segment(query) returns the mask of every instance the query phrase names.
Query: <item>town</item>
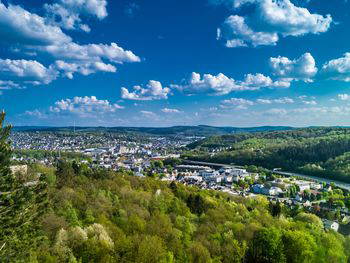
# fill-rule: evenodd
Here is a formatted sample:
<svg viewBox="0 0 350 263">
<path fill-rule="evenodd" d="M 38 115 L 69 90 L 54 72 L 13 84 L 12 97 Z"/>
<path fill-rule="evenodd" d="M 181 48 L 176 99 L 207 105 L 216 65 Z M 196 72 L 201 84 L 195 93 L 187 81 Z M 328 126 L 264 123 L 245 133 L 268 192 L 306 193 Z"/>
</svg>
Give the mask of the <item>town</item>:
<svg viewBox="0 0 350 263">
<path fill-rule="evenodd" d="M 11 136 L 15 153 L 12 159 L 14 164 L 12 168 L 14 172 L 26 173 L 28 164 L 38 163 L 44 165 L 54 165 L 59 158 L 67 157 L 93 168 L 102 169 L 110 169 L 115 171 L 124 170 L 128 171 L 134 175 L 140 177 L 150 176 L 165 181 L 175 181 L 190 186 L 198 187 L 204 189 L 222 191 L 233 195 L 251 198 L 261 195 L 266 196 L 271 203 L 278 207 L 282 205 L 293 211 L 304 211 L 315 214 L 322 218 L 325 228 L 337 231 L 344 231 L 340 228 L 350 222 L 349 204 L 344 202 L 342 197 L 348 194 L 347 190 L 337 187 L 333 184 L 319 182 L 291 176 L 284 176 L 276 172 L 254 167 L 236 167 L 238 166 L 195 162 L 181 158 L 181 154 L 186 151 L 186 145 L 201 138 L 196 137 L 182 136 L 163 136 L 135 135 L 108 133 L 64 133 L 35 131 L 37 132 L 14 132 Z"/>
</svg>

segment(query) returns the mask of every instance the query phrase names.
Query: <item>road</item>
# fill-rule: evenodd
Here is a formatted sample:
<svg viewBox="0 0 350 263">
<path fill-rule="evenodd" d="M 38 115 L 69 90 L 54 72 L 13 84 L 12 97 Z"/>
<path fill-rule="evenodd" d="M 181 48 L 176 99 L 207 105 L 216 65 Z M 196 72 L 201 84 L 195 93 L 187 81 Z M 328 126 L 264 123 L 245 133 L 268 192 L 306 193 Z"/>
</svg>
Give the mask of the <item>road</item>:
<svg viewBox="0 0 350 263">
<path fill-rule="evenodd" d="M 350 191 L 350 184 L 339 181 L 337 181 L 319 177 L 306 175 L 289 172 L 277 171 L 270 171 L 274 173 L 285 176 L 295 176 L 306 179 L 316 181 L 322 183 L 324 182 L 329 184 L 333 183 L 338 187 L 345 190 Z M 217 163 L 204 162 L 187 160 L 182 160 L 188 164 L 201 165 L 213 167 L 224 167 L 241 168 L 241 166 L 230 165 Z"/>
<path fill-rule="evenodd" d="M 317 176 L 312 176 L 301 174 L 293 173 L 289 172 L 277 171 L 272 171 L 273 173 L 286 176 L 296 176 L 301 178 L 313 180 L 322 183 L 324 182 L 330 184 L 330 183 L 334 183 L 337 187 L 350 191 L 350 184 L 339 181 L 332 180 L 324 178 L 316 177 Z"/>
</svg>

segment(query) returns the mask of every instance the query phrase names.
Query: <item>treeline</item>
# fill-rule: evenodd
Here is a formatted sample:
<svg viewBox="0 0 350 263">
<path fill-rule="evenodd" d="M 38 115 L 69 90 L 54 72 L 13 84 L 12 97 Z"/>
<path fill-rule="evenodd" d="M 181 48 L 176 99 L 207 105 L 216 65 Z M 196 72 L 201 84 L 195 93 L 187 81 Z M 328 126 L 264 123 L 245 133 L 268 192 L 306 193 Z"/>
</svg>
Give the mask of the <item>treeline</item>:
<svg viewBox="0 0 350 263">
<path fill-rule="evenodd" d="M 74 152 L 58 151 L 42 150 L 22 149 L 15 149 L 17 150 L 13 150 L 13 156 L 20 158 L 22 157 L 25 158 L 31 158 L 35 159 L 40 160 L 47 158 L 57 158 L 61 157 L 69 159 L 76 159 L 83 160 L 81 159 L 86 159 L 88 158 L 81 153 Z"/>
<path fill-rule="evenodd" d="M 312 128 L 289 131 L 234 135 L 209 138 L 188 147 L 194 149 L 183 156 L 191 159 L 222 163 L 233 163 L 239 165 L 256 165 L 271 169 L 274 168 L 281 168 L 289 171 L 302 172 L 332 179 L 350 182 L 350 129 L 340 128 Z M 219 145 L 225 149 L 213 154 L 208 153 L 213 150 L 213 145 Z"/>
</svg>

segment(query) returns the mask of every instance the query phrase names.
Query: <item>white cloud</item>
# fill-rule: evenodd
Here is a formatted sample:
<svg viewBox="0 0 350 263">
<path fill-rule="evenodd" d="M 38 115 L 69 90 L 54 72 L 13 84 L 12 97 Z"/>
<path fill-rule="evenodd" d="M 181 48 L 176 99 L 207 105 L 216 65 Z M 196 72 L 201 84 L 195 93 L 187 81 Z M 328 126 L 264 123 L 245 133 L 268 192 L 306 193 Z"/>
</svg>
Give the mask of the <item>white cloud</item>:
<svg viewBox="0 0 350 263">
<path fill-rule="evenodd" d="M 350 82 L 350 53 L 345 53 L 343 57 L 331 60 L 323 65 L 322 69 L 322 73 L 323 73 L 327 76 L 332 79 Z"/>
<path fill-rule="evenodd" d="M 53 44 L 58 45 L 72 41 L 70 37 L 63 33 L 60 27 L 50 25 L 46 24 L 44 18 L 41 17 L 35 14 L 30 13 L 19 6 L 10 5 L 7 7 L 0 2 L 0 42 L 11 43 L 9 44 L 32 45 L 51 45 Z"/>
<path fill-rule="evenodd" d="M 32 111 L 25 111 L 24 115 L 41 119 L 49 117 L 44 113 L 42 112 L 37 109 L 36 109 Z"/>
<path fill-rule="evenodd" d="M 270 66 L 273 74 L 281 78 L 281 80 L 302 80 L 307 82 L 311 82 L 313 77 L 315 76 L 318 70 L 314 59 L 310 53 L 306 53 L 297 59 L 291 60 L 289 58 L 280 56 L 278 57 L 270 57 Z"/>
<path fill-rule="evenodd" d="M 274 108 L 270 109 L 264 112 L 268 115 L 286 115 L 288 113 L 287 110 L 278 108 Z"/>
<path fill-rule="evenodd" d="M 76 114 L 80 116 L 93 116 L 97 114 L 113 113 L 120 109 L 125 108 L 117 104 L 113 104 L 106 100 L 100 100 L 93 96 L 90 97 L 87 96 L 83 97 L 75 97 L 72 99 L 66 99 L 55 102 L 55 105 L 50 107 L 50 112 L 55 113 L 61 113 L 59 114 L 65 113 Z"/>
<path fill-rule="evenodd" d="M 274 102 L 272 100 L 268 99 L 257 99 L 257 103 L 262 104 L 271 104 Z"/>
<path fill-rule="evenodd" d="M 225 21 L 222 28 L 218 30 L 218 39 L 222 38 L 226 38 L 226 47 L 232 48 L 237 47 L 247 47 L 249 42 L 255 47 L 261 45 L 275 45 L 278 40 L 278 34 L 274 33 L 262 32 L 256 32 L 251 29 L 245 22 L 245 18 L 237 15 L 230 15 Z"/>
<path fill-rule="evenodd" d="M 166 87 L 163 88 L 162 84 L 158 81 L 152 80 L 150 80 L 148 84 L 144 88 L 140 86 L 134 86 L 132 91 L 129 91 L 127 88 L 123 87 L 121 89 L 121 96 L 123 99 L 136 100 L 154 100 L 167 99 L 169 94 L 170 94 L 170 88 Z"/>
<path fill-rule="evenodd" d="M 317 105 L 318 103 L 314 100 L 308 100 L 310 101 L 303 100 L 302 103 L 306 105 Z"/>
<path fill-rule="evenodd" d="M 106 64 L 102 62 L 98 62 L 76 63 L 68 63 L 61 60 L 57 60 L 55 64 L 56 69 L 63 73 L 63 75 L 64 75 L 70 79 L 74 78 L 73 77 L 73 74 L 77 72 L 83 75 L 88 75 L 94 73 L 98 71 L 107 72 L 116 72 L 116 68 L 112 65 L 110 64 Z"/>
<path fill-rule="evenodd" d="M 220 107 L 224 109 L 234 108 L 237 109 L 247 109 L 249 105 L 250 106 L 254 105 L 254 102 L 252 101 L 241 98 L 233 98 L 229 99 L 221 101 L 221 103 Z"/>
<path fill-rule="evenodd" d="M 115 64 L 119 64 L 135 62 L 139 62 L 142 60 L 130 50 L 126 50 L 114 43 L 109 44 L 87 44 L 81 45 L 74 42 L 70 37 L 63 33 L 60 27 L 51 23 L 46 19 L 40 16 L 27 11 L 19 6 L 9 4 L 7 8 L 0 0 L 0 43 L 5 44 L 5 48 L 16 52 L 16 56 L 25 55 L 36 56 L 36 60 L 1 60 L 1 74 L 0 78 L 3 80 L 11 80 L 15 82 L 22 82 L 26 81 L 27 85 L 47 84 L 61 75 L 71 78 L 77 73 L 87 75 L 98 72 L 116 72 L 116 68 Z M 58 5 L 66 9 L 71 14 L 77 14 L 78 18 L 88 15 L 102 19 L 107 16 L 107 0 L 57 0 L 52 5 Z M 39 61 L 50 61 L 51 65 L 46 64 Z M 88 30 L 88 26 L 82 25 L 85 30 Z M 74 23 L 78 21 L 73 19 Z"/>
<path fill-rule="evenodd" d="M 260 73 L 256 73 L 258 74 L 247 74 L 245 77 L 244 81 L 240 82 L 241 86 L 244 87 L 249 90 L 254 90 L 266 87 L 273 88 L 287 88 L 290 86 L 290 82 L 288 80 L 284 80 L 272 81 L 272 79 L 271 78 Z"/>
<path fill-rule="evenodd" d="M 244 80 L 240 81 L 237 81 L 221 73 L 217 74 L 218 75 L 205 74 L 204 73 L 202 77 L 199 73 L 193 72 L 189 80 L 183 81 L 183 84 L 179 85 L 171 85 L 171 87 L 177 89 L 182 92 L 188 95 L 191 95 L 204 93 L 210 95 L 223 95 L 228 94 L 234 91 L 258 90 L 262 88 L 288 88 L 291 82 L 286 79 L 278 79 L 277 81 L 273 81 L 271 78 L 260 73 L 254 74 L 246 74 Z"/>
<path fill-rule="evenodd" d="M 115 43 L 111 43 L 110 45 L 102 44 L 94 44 L 80 45 L 72 42 L 61 45 L 53 45 L 44 47 L 40 50 L 47 52 L 57 59 L 64 59 L 70 61 L 101 61 L 104 59 L 109 61 L 113 63 L 121 64 L 125 62 L 140 62 L 140 58 L 133 53 L 132 51 L 126 50 L 120 47 Z"/>
<path fill-rule="evenodd" d="M 338 97 L 340 100 L 345 101 L 350 101 L 350 95 L 348 94 L 339 94 Z"/>
<path fill-rule="evenodd" d="M 106 6 L 107 8 L 107 0 L 58 0 L 52 4 L 45 4 L 44 6 L 47 12 L 47 16 L 51 23 L 56 24 L 66 29 L 70 30 L 75 29 L 79 29 L 86 32 L 90 32 L 90 27 L 87 25 L 82 23 L 82 19 L 81 16 L 93 16 L 101 20 L 108 16 Z"/>
<path fill-rule="evenodd" d="M 227 47 L 236 47 L 252 45 L 252 46 L 267 45 L 275 45 L 279 39 L 279 35 L 284 37 L 289 36 L 299 36 L 307 34 L 319 34 L 328 30 L 332 22 L 332 17 L 329 15 L 324 16 L 317 14 L 311 14 L 307 8 L 295 6 L 290 0 L 218 0 L 211 0 L 217 3 L 230 3 L 234 9 L 239 8 L 244 5 L 253 5 L 250 12 L 244 17 L 236 15 L 232 15 L 226 19 L 222 27 L 219 31 L 218 37 L 225 40 Z"/>
<path fill-rule="evenodd" d="M 98 72 L 116 72 L 117 70 L 114 65 L 106 63 L 106 61 L 115 64 L 122 64 L 126 62 L 132 63 L 133 62 L 141 62 L 140 58 L 130 51 L 120 47 L 115 43 L 111 43 L 111 45 L 99 44 L 80 45 L 72 42 L 71 43 L 63 44 L 59 46 L 54 45 L 42 47 L 39 49 L 42 51 L 47 52 L 53 56 L 53 58 L 57 59 L 55 65 L 58 70 L 63 71 L 63 74 L 69 78 L 73 78 L 73 74 L 77 72 L 84 75 L 87 75 Z"/>
<path fill-rule="evenodd" d="M 22 87 L 22 86 L 17 83 L 14 82 L 9 80 L 7 81 L 0 80 L 0 90 L 17 89 L 23 88 Z M 0 74 L 1 76 L 1 72 Z"/>
<path fill-rule="evenodd" d="M 12 79 L 24 81 L 34 81 L 39 82 L 43 84 L 48 84 L 57 77 L 57 72 L 51 67 L 47 68 L 40 63 L 36 61 L 32 60 L 20 60 L 0 59 L 0 77 L 4 79 Z"/>
<path fill-rule="evenodd" d="M 200 73 L 193 72 L 189 80 L 182 85 L 172 85 L 171 87 L 175 88 L 181 91 L 186 94 L 191 95 L 195 94 L 204 93 L 211 95 L 222 95 L 227 94 L 233 91 L 243 90 L 247 89 L 238 84 L 234 79 L 228 77 L 221 73 L 215 76 L 210 74 L 205 74 L 201 77 Z"/>
<path fill-rule="evenodd" d="M 275 103 L 276 104 L 291 104 L 295 102 L 292 98 L 284 97 L 283 98 L 269 99 L 257 99 L 256 102 L 260 104 L 271 104 Z"/>
<path fill-rule="evenodd" d="M 177 109 L 167 108 L 163 108 L 161 111 L 164 113 L 181 113 L 181 111 Z"/>
<path fill-rule="evenodd" d="M 150 111 L 143 110 L 139 112 L 144 116 L 144 117 L 152 119 L 158 118 L 158 115 L 151 111 Z"/>
</svg>

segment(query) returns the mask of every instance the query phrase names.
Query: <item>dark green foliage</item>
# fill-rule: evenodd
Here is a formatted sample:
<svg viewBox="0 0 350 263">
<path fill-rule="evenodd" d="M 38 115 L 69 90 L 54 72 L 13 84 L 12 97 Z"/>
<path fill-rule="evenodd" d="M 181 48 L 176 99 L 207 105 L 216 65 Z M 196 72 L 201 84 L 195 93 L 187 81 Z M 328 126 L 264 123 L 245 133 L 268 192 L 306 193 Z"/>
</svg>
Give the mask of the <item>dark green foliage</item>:
<svg viewBox="0 0 350 263">
<path fill-rule="evenodd" d="M 0 227 L 0 262 L 12 262 L 13 259 L 20 256 L 29 256 L 32 246 L 41 240 L 38 234 L 39 228 L 38 220 L 46 210 L 47 204 L 47 197 L 45 177 L 43 174 L 38 181 L 30 182 L 26 185 L 18 178 L 13 175 L 9 167 L 10 164 L 11 150 L 8 138 L 10 130 L 10 126 L 4 127 L 4 122 L 5 114 L 1 112 L 0 117 Z"/>
<path fill-rule="evenodd" d="M 207 209 L 205 202 L 202 196 L 198 194 L 195 195 L 191 194 L 190 195 L 187 200 L 187 205 L 190 209 L 191 212 L 195 214 L 200 215 L 206 211 Z"/>
</svg>

